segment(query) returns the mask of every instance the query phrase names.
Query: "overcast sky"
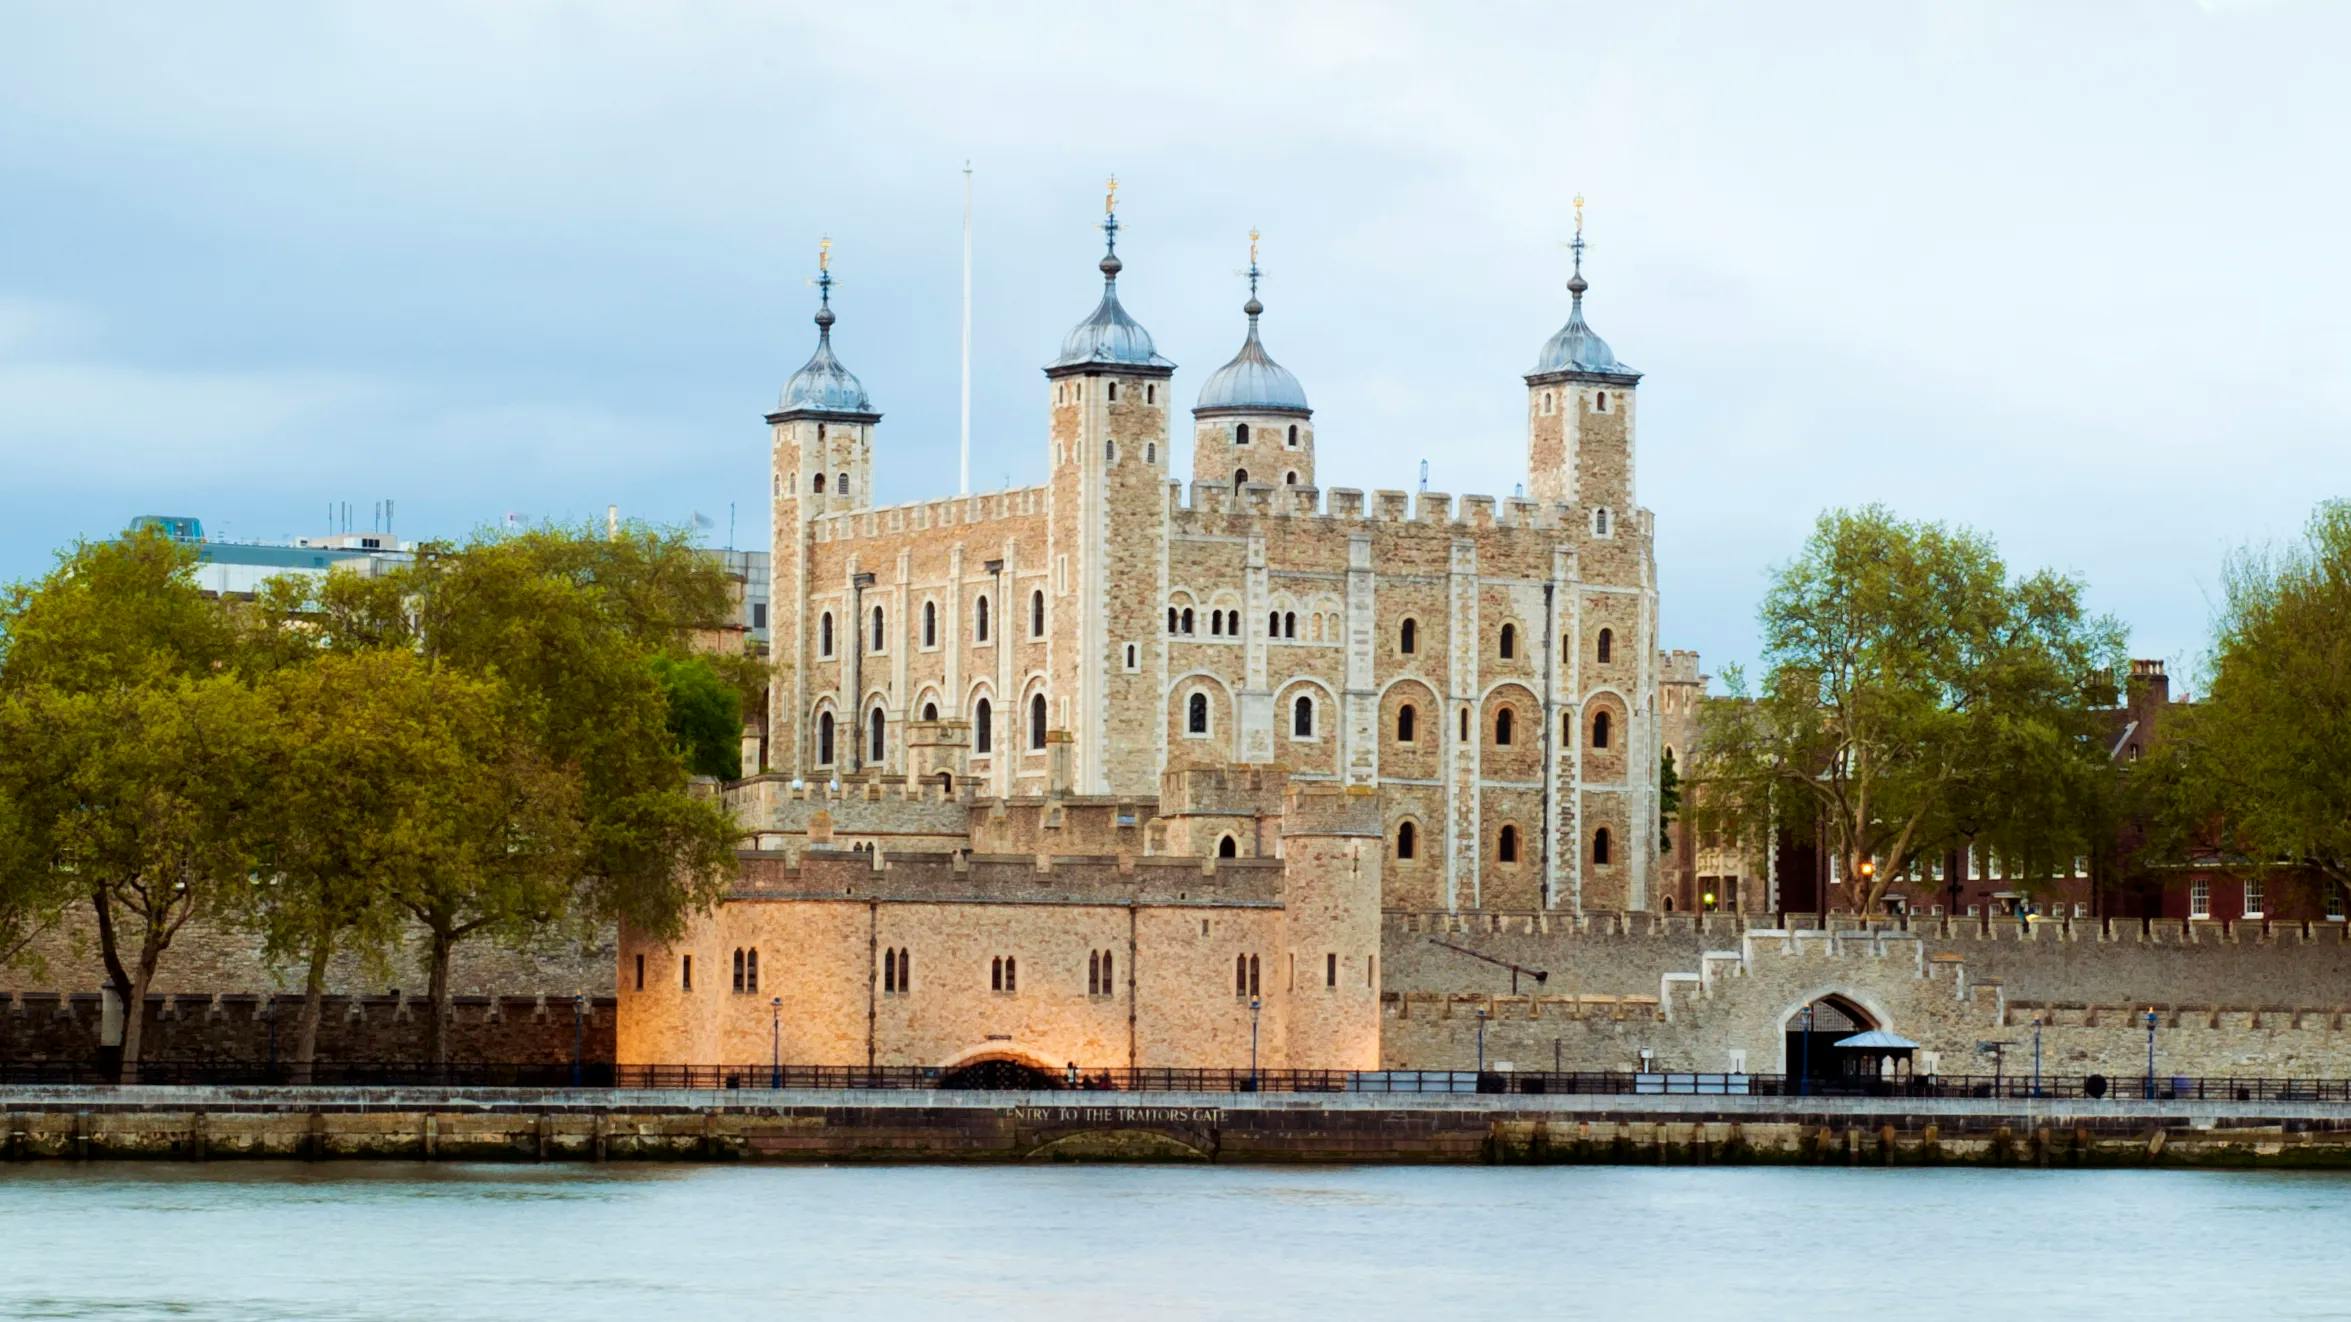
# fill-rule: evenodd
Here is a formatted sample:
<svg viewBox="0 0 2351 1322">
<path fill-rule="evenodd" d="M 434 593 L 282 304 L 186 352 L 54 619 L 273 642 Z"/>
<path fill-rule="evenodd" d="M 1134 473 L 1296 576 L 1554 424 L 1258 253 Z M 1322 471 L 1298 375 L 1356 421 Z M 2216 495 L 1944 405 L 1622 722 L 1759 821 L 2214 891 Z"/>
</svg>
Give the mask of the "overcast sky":
<svg viewBox="0 0 2351 1322">
<path fill-rule="evenodd" d="M 1177 363 L 1180 399 L 1238 346 L 1247 229 L 1263 229 L 1267 345 L 1310 392 L 1324 486 L 1411 488 L 1426 457 L 1434 490 L 1507 495 L 1523 476 L 1523 373 L 1564 316 L 1571 197 L 1588 196 L 1590 320 L 1644 380 L 1639 497 L 1656 512 L 1666 645 L 1700 648 L 1709 669 L 1753 655 L 1758 592 L 1824 506 L 1872 501 L 1991 532 L 2013 564 L 2073 571 L 2131 628 L 2133 653 L 2191 663 L 2201 651 L 2219 559 L 2234 545 L 2293 534 L 2316 499 L 2351 494 L 2351 262 L 2345 255 L 2351 6 L 2327 3 L 1302 5 L 437 5 L 9 5 L 0 25 L 0 580 L 40 573 L 54 548 L 145 513 L 189 513 L 240 539 L 322 532 L 329 501 L 396 500 L 401 535 L 449 535 L 504 516 L 715 518 L 714 540 L 765 547 L 766 410 L 811 347 L 815 242 L 834 237 L 838 350 L 882 409 L 876 485 L 884 503 L 949 494 L 955 475 L 960 165 L 977 171 L 974 486 L 1042 480 L 1046 361 L 1097 297 L 1101 179 L 1120 175 L 1124 301 Z"/>
</svg>

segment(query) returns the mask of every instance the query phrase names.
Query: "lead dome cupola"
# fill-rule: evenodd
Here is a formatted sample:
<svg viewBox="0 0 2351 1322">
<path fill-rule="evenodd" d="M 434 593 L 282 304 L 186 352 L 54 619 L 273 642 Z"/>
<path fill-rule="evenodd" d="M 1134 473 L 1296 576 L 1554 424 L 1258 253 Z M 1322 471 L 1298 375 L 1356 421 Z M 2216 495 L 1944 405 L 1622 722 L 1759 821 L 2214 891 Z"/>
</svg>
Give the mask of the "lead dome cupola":
<svg viewBox="0 0 2351 1322">
<path fill-rule="evenodd" d="M 820 292 L 820 307 L 813 319 L 819 330 L 819 341 L 810 359 L 786 381 L 779 402 L 779 413 L 803 412 L 860 415 L 872 414 L 871 402 L 861 382 L 836 358 L 830 342 L 830 331 L 836 319 L 829 306 L 829 293 L 832 281 L 829 270 L 829 239 L 820 244 L 820 274 L 817 281 Z"/>
<path fill-rule="evenodd" d="M 1263 307 L 1257 296 L 1260 272 L 1256 259 L 1257 231 L 1251 230 L 1251 262 L 1247 272 L 1251 295 L 1243 307 L 1248 323 L 1243 345 L 1232 359 L 1214 371 L 1203 384 L 1194 410 L 1196 414 L 1226 412 L 1311 414 L 1305 392 L 1297 377 L 1272 359 L 1263 346 L 1258 329 Z"/>
<path fill-rule="evenodd" d="M 1582 234 L 1582 198 L 1576 200 L 1576 232 L 1571 246 L 1574 252 L 1574 270 L 1567 287 L 1572 296 L 1568 322 L 1545 343 L 1535 367 L 1527 374 L 1532 377 L 1566 374 L 1602 377 L 1631 382 L 1642 374 L 1618 360 L 1608 343 L 1591 328 L 1584 317 L 1583 298 L 1589 286 L 1580 271 L 1584 245 Z"/>
<path fill-rule="evenodd" d="M 1097 365 L 1142 367 L 1163 370 L 1173 369 L 1176 364 L 1157 354 L 1151 334 L 1127 313 L 1117 297 L 1116 279 L 1123 266 L 1114 249 L 1118 224 L 1115 212 L 1116 179 L 1111 180 L 1108 188 L 1103 226 L 1106 238 L 1106 253 L 1097 265 L 1106 280 L 1102 297 L 1093 313 L 1067 333 L 1059 356 L 1046 366 L 1048 371 Z"/>
</svg>

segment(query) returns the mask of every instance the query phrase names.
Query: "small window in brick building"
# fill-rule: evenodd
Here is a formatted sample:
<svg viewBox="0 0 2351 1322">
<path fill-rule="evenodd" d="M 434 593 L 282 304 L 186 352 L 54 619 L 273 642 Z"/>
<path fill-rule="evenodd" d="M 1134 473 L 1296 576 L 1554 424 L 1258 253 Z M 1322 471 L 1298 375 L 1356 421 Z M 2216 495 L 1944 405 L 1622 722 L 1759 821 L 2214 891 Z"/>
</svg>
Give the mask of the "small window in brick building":
<svg viewBox="0 0 2351 1322">
<path fill-rule="evenodd" d="M 1045 636 L 1045 596 L 1041 590 L 1032 593 L 1031 614 L 1031 623 L 1032 637 L 1041 638 Z"/>
<path fill-rule="evenodd" d="M 1497 746 L 1507 746 L 1512 743 L 1514 731 L 1514 715 L 1512 709 L 1504 707 L 1495 714 L 1494 741 Z"/>
<path fill-rule="evenodd" d="M 1249 440 L 1249 426 L 1245 423 L 1240 423 L 1235 426 L 1233 444 L 1238 445 L 1246 445 Z"/>
<path fill-rule="evenodd" d="M 1246 955 L 1236 955 L 1235 982 L 1235 996 L 1243 996 L 1247 994 L 1248 986 L 1248 961 Z"/>
<path fill-rule="evenodd" d="M 1338 977 L 1338 956 L 1334 953 L 1328 953 L 1326 957 L 1326 987 L 1336 988 Z"/>
<path fill-rule="evenodd" d="M 820 616 L 819 629 L 819 656 L 830 658 L 834 652 L 834 637 L 833 618 L 830 612 L 825 612 Z"/>
<path fill-rule="evenodd" d="M 681 986 L 683 990 L 692 991 L 693 960 L 691 955 L 684 955 L 681 961 Z"/>
<path fill-rule="evenodd" d="M 1514 625 L 1506 623 L 1501 628 L 1499 636 L 1499 656 L 1503 659 L 1511 659 L 1515 657 L 1516 649 L 1516 633 Z"/>
<path fill-rule="evenodd" d="M 823 494 L 826 489 L 826 476 L 820 472 L 813 475 L 813 494 Z"/>
<path fill-rule="evenodd" d="M 1594 832 L 1592 843 L 1592 860 L 1595 865 L 1608 865 L 1611 861 L 1611 834 L 1608 828 L 1602 827 Z"/>
<path fill-rule="evenodd" d="M 1412 655 L 1416 650 L 1416 621 L 1409 617 L 1401 622 L 1399 636 L 1399 649 L 1402 654 Z"/>
<path fill-rule="evenodd" d="M 926 702 L 923 707 L 921 719 L 927 722 L 932 722 L 938 720 L 938 709 L 935 702 Z"/>
<path fill-rule="evenodd" d="M 1311 697 L 1301 696 L 1295 700 L 1293 708 L 1293 736 L 1299 738 L 1311 738 L 1314 733 L 1314 705 Z"/>
<path fill-rule="evenodd" d="M 1155 443 L 1147 443 L 1146 448 L 1146 463 L 1156 463 L 1156 447 Z"/>
<path fill-rule="evenodd" d="M 885 650 L 885 618 L 883 609 L 877 605 L 871 612 L 871 649 L 877 653 Z"/>
<path fill-rule="evenodd" d="M 1208 734 L 1208 702 L 1205 694 L 1196 692 L 1190 696 L 1187 702 L 1187 733 L 1198 735 Z"/>
<path fill-rule="evenodd" d="M 1612 654 L 1612 631 L 1606 627 L 1598 632 L 1596 647 L 1596 660 L 1600 663 L 1610 663 Z"/>
<path fill-rule="evenodd" d="M 1118 393 L 1119 383 L 1114 380 L 1107 383 L 1107 400 L 1110 402 L 1116 402 L 1118 398 Z"/>
<path fill-rule="evenodd" d="M 1017 992 L 1017 972 L 1016 957 L 1006 956 L 1004 960 L 1004 991 L 1009 992 Z"/>
<path fill-rule="evenodd" d="M 1043 751 L 1046 746 L 1047 708 L 1044 695 L 1040 693 L 1032 696 L 1030 707 L 1030 747 L 1032 751 Z"/>
<path fill-rule="evenodd" d="M 759 989 L 759 958 L 757 949 L 753 947 L 746 952 L 746 989 L 748 993 L 757 993 Z"/>
<path fill-rule="evenodd" d="M 745 951 L 741 948 L 737 948 L 733 951 L 732 964 L 732 990 L 737 993 L 745 992 Z"/>
<path fill-rule="evenodd" d="M 1416 856 L 1417 830 L 1415 823 L 1408 820 L 1400 824 L 1397 830 L 1395 849 L 1398 860 L 1411 860 Z"/>
<path fill-rule="evenodd" d="M 925 601 L 923 609 L 923 626 L 922 645 L 926 648 L 937 646 L 937 608 L 935 603 Z"/>
<path fill-rule="evenodd" d="M 1416 708 L 1411 704 L 1404 704 L 1398 709 L 1396 725 L 1396 738 L 1399 743 L 1410 744 L 1415 741 L 1417 718 Z"/>
<path fill-rule="evenodd" d="M 1288 425 L 1286 443 L 1288 448 L 1298 448 L 1300 441 L 1300 430 L 1297 424 Z"/>
<path fill-rule="evenodd" d="M 1592 748 L 1603 749 L 1610 747 L 1611 727 L 1611 717 L 1608 712 L 1603 711 L 1594 715 L 1592 722 Z"/>
<path fill-rule="evenodd" d="M 1216 855 L 1221 858 L 1233 858 L 1237 856 L 1237 845 L 1233 836 L 1227 835 L 1220 838 Z"/>
<path fill-rule="evenodd" d="M 975 640 L 980 643 L 986 643 L 989 639 L 989 598 L 983 594 L 975 600 Z"/>
<path fill-rule="evenodd" d="M 1124 652 L 1124 669 L 1130 672 L 1138 670 L 1139 666 L 1139 655 L 1137 645 L 1130 643 L 1125 645 Z"/>
<path fill-rule="evenodd" d="M 2191 882 L 2189 900 L 2189 916 L 2194 919 L 2207 919 L 2211 917 L 2210 893 L 2210 885 L 2208 881 L 2200 879 Z"/>
<path fill-rule="evenodd" d="M 977 754 L 986 754 L 992 752 L 992 705 L 987 698 L 981 697 L 974 706 L 974 749 Z"/>
<path fill-rule="evenodd" d="M 1516 827 L 1511 825 L 1505 825 L 1500 828 L 1497 843 L 1497 861 L 1504 863 L 1515 863 L 1518 859 L 1518 835 Z"/>
<path fill-rule="evenodd" d="M 1596 393 L 1596 411 L 1606 413 L 1608 406 L 1608 399 L 1607 392 L 1603 390 Z"/>
<path fill-rule="evenodd" d="M 820 766 L 830 766 L 834 761 L 834 718 L 830 712 L 820 713 L 818 720 L 817 761 Z"/>
<path fill-rule="evenodd" d="M 1155 404 L 1156 400 L 1156 388 L 1155 384 L 1147 384 L 1146 389 L 1146 404 Z"/>
<path fill-rule="evenodd" d="M 911 991 L 910 953 L 904 948 L 899 948 L 896 956 L 898 992 L 903 995 Z"/>
</svg>

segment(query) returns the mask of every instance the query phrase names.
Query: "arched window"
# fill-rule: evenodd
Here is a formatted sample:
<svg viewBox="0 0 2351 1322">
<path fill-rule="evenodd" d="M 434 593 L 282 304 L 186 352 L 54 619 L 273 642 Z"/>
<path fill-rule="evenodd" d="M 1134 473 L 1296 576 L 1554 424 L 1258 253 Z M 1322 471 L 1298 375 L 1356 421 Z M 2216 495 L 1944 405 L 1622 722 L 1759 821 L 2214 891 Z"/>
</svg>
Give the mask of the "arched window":
<svg viewBox="0 0 2351 1322">
<path fill-rule="evenodd" d="M 1409 703 L 1398 708 L 1396 724 L 1396 738 L 1398 742 L 1406 744 L 1414 743 L 1416 736 L 1417 714 L 1416 707 Z"/>
<path fill-rule="evenodd" d="M 1118 398 L 1118 382 L 1114 380 L 1107 383 L 1107 402 L 1115 402 Z"/>
<path fill-rule="evenodd" d="M 834 627 L 832 614 L 828 611 L 820 615 L 819 632 L 819 656 L 830 657 L 834 654 Z"/>
<path fill-rule="evenodd" d="M 1237 496 L 1250 479 L 1246 468 L 1236 468 L 1233 481 L 1235 495 Z"/>
<path fill-rule="evenodd" d="M 1395 856 L 1400 860 L 1410 860 L 1416 857 L 1417 841 L 1417 826 L 1411 821 L 1407 820 L 1398 825 L 1395 847 Z"/>
<path fill-rule="evenodd" d="M 927 648 L 937 646 L 937 609 L 935 603 L 926 601 L 923 608 L 923 630 L 922 645 Z"/>
<path fill-rule="evenodd" d="M 1041 692 L 1032 696 L 1030 707 L 1030 749 L 1041 752 L 1046 746 L 1047 709 L 1045 697 Z"/>
<path fill-rule="evenodd" d="M 1102 994 L 1107 996 L 1115 994 L 1114 957 L 1111 951 L 1106 950 L 1101 953 L 1101 972 L 1100 977 Z"/>
<path fill-rule="evenodd" d="M 1607 393 L 1603 390 L 1596 393 L 1596 412 L 1606 412 L 1608 403 Z"/>
<path fill-rule="evenodd" d="M 1470 711 L 1465 705 L 1461 710 L 1459 716 L 1459 738 L 1465 742 L 1470 738 Z"/>
<path fill-rule="evenodd" d="M 884 994 L 894 994 L 897 990 L 896 974 L 897 970 L 896 956 L 894 950 L 884 950 L 882 960 L 883 988 Z"/>
<path fill-rule="evenodd" d="M 1611 860 L 1611 834 L 1608 828 L 1602 827 L 1594 831 L 1592 843 L 1592 862 L 1597 865 L 1608 865 Z"/>
<path fill-rule="evenodd" d="M 1177 608 L 1170 606 L 1167 612 L 1167 632 L 1171 635 L 1177 634 L 1179 630 L 1179 614 Z"/>
<path fill-rule="evenodd" d="M 1248 990 L 1247 959 L 1246 955 L 1236 955 L 1235 984 L 1235 996 L 1245 996 Z"/>
<path fill-rule="evenodd" d="M 1003 959 L 999 956 L 991 960 L 991 990 L 1000 992 L 1004 990 Z"/>
<path fill-rule="evenodd" d="M 871 613 L 871 624 L 872 650 L 876 652 L 883 651 L 885 646 L 884 613 L 882 606 L 875 606 Z"/>
<path fill-rule="evenodd" d="M 1289 486 L 1293 486 L 1297 485 L 1298 475 L 1295 470 L 1285 471 L 1284 484 Z"/>
<path fill-rule="evenodd" d="M 1181 633 L 1190 637 L 1195 631 L 1195 622 L 1193 610 L 1187 607 L 1182 611 L 1181 620 Z"/>
<path fill-rule="evenodd" d="M 813 493 L 818 494 L 824 494 L 826 487 L 826 476 L 820 472 L 813 475 Z"/>
<path fill-rule="evenodd" d="M 1301 738 L 1313 737 L 1314 732 L 1314 706 L 1311 697 L 1302 695 L 1295 700 L 1293 708 L 1293 736 Z"/>
<path fill-rule="evenodd" d="M 925 702 L 922 709 L 921 720 L 928 722 L 934 722 L 938 720 L 938 709 L 935 702 Z"/>
<path fill-rule="evenodd" d="M 1407 618 L 1401 622 L 1399 637 L 1399 649 L 1402 654 L 1413 654 L 1416 650 L 1416 638 L 1417 628 L 1415 619 Z"/>
<path fill-rule="evenodd" d="M 1261 989 L 1261 981 L 1260 976 L 1261 970 L 1259 957 L 1252 954 L 1249 958 L 1249 993 L 1252 997 L 1259 996 Z"/>
<path fill-rule="evenodd" d="M 1612 652 L 1612 630 L 1604 628 L 1598 632 L 1596 644 L 1596 661 L 1604 664 L 1611 662 Z"/>
<path fill-rule="evenodd" d="M 836 480 L 836 493 L 845 498 L 851 495 L 851 486 L 849 476 L 846 472 L 840 472 Z"/>
<path fill-rule="evenodd" d="M 732 955 L 732 990 L 737 993 L 745 992 L 745 951 L 741 948 L 736 948 Z"/>
<path fill-rule="evenodd" d="M 869 761 L 877 766 L 885 759 L 885 734 L 883 709 L 877 705 L 869 712 Z"/>
<path fill-rule="evenodd" d="M 1595 535 L 1605 537 L 1609 535 L 1610 511 L 1604 507 L 1594 510 L 1594 529 Z"/>
<path fill-rule="evenodd" d="M 831 765 L 834 761 L 834 718 L 830 712 L 823 712 L 818 716 L 817 764 L 822 765 Z"/>
<path fill-rule="evenodd" d="M 1017 976 L 1016 957 L 1006 956 L 1004 960 L 1004 990 L 1009 993 L 1017 991 Z"/>
<path fill-rule="evenodd" d="M 756 994 L 759 990 L 759 960 L 757 948 L 753 947 L 746 952 L 746 992 Z"/>
<path fill-rule="evenodd" d="M 1088 992 L 1090 996 L 1100 994 L 1102 987 L 1101 969 L 1100 965 L 1101 957 L 1099 952 L 1089 951 Z"/>
<path fill-rule="evenodd" d="M 992 706 L 988 698 L 982 697 L 977 701 L 974 711 L 974 745 L 976 754 L 986 754 L 992 752 Z"/>
<path fill-rule="evenodd" d="M 1505 825 L 1500 828 L 1497 843 L 1497 860 L 1503 863 L 1515 863 L 1518 858 L 1518 837 L 1517 828 L 1512 825 Z"/>
<path fill-rule="evenodd" d="M 1514 731 L 1514 711 L 1508 707 L 1503 707 L 1496 712 L 1494 724 L 1494 741 L 1497 746 L 1509 746 L 1512 742 Z"/>
<path fill-rule="evenodd" d="M 689 954 L 681 957 L 681 990 L 692 991 L 693 957 Z"/>
<path fill-rule="evenodd" d="M 1516 649 L 1516 636 L 1515 625 L 1506 623 L 1501 628 L 1499 635 L 1499 656 L 1503 659 L 1511 659 L 1515 657 Z"/>
<path fill-rule="evenodd" d="M 1573 728 L 1575 717 L 1574 712 L 1563 712 L 1561 720 L 1561 726 L 1560 739 L 1562 748 L 1572 747 L 1575 738 Z"/>
<path fill-rule="evenodd" d="M 1610 713 L 1603 710 L 1594 716 L 1592 724 L 1592 748 L 1603 749 L 1610 747 L 1611 723 Z"/>
<path fill-rule="evenodd" d="M 1269 638 L 1279 638 L 1281 634 L 1281 618 L 1279 612 L 1269 612 L 1267 633 Z"/>
<path fill-rule="evenodd" d="M 1249 441 L 1249 428 L 1247 423 L 1238 423 L 1235 428 L 1233 441 L 1234 445 L 1246 445 Z"/>
<path fill-rule="evenodd" d="M 1237 857 L 1237 844 L 1235 838 L 1229 834 L 1220 838 L 1216 855 L 1220 858 L 1232 858 Z"/>
<path fill-rule="evenodd" d="M 1187 732 L 1191 734 L 1204 735 L 1208 733 L 1208 700 L 1204 693 L 1196 692 L 1190 695 L 1187 705 Z"/>
<path fill-rule="evenodd" d="M 1032 638 L 1042 638 L 1045 634 L 1045 595 L 1040 589 L 1032 593 L 1031 612 L 1031 624 Z"/>
<path fill-rule="evenodd" d="M 1290 424 L 1287 429 L 1286 445 L 1290 448 L 1297 448 L 1300 441 L 1300 431 L 1298 425 Z"/>
<path fill-rule="evenodd" d="M 903 995 L 911 991 L 910 952 L 905 948 L 899 948 L 896 955 L 898 991 Z"/>
<path fill-rule="evenodd" d="M 1282 633 L 1285 639 L 1295 639 L 1297 635 L 1297 618 L 1295 612 L 1285 612 L 1282 621 L 1283 626 Z"/>
<path fill-rule="evenodd" d="M 986 643 L 989 639 L 989 599 L 985 594 L 976 598 L 975 609 L 975 642 Z"/>
<path fill-rule="evenodd" d="M 1115 440 L 1105 440 L 1105 456 L 1106 464 L 1115 464 L 1117 456 Z"/>
</svg>

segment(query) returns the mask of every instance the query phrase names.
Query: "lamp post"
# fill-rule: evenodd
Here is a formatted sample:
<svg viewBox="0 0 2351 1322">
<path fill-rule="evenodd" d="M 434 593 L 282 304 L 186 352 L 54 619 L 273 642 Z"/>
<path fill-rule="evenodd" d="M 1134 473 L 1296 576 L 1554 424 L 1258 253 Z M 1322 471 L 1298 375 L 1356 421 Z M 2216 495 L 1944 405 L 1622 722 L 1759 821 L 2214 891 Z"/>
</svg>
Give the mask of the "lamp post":
<svg viewBox="0 0 2351 1322">
<path fill-rule="evenodd" d="M 2155 1095 L 2155 1073 L 2157 1013 L 2151 1006 L 2146 1012 L 2144 1019 L 2147 1035 L 2147 1066 L 2145 1088 L 2145 1099 L 2152 1100 Z"/>
<path fill-rule="evenodd" d="M 781 1088 L 780 1053 L 780 1020 L 781 998 L 779 994 L 771 999 L 771 1090 Z"/>
<path fill-rule="evenodd" d="M 1815 1015 L 1815 1005 L 1809 1002 L 1804 1009 L 1805 1028 L 1801 1044 L 1800 1059 L 1800 1071 L 1798 1079 L 1798 1095 L 1809 1095 L 1809 1063 L 1810 1041 L 1814 1031 Z"/>
<path fill-rule="evenodd" d="M 2042 1071 L 2042 1029 L 2045 1018 L 2037 1013 L 2034 1020 L 2034 1054 L 2032 1095 L 2037 1098 L 2042 1095 L 2041 1081 Z"/>
<path fill-rule="evenodd" d="M 584 1034 L 584 1023 L 587 1004 L 587 998 L 584 992 L 575 995 L 575 1039 L 570 1081 L 575 1089 L 583 1084 Z"/>
<path fill-rule="evenodd" d="M 1477 1074 L 1482 1078 L 1485 1062 L 1485 1046 L 1486 1024 L 1489 1017 L 1489 1011 L 1481 1006 L 1477 1012 Z"/>
<path fill-rule="evenodd" d="M 1252 996 L 1249 1003 L 1252 1017 L 1251 1026 L 1251 1045 L 1249 1083 L 1249 1091 L 1254 1092 L 1258 1090 L 1259 1027 L 1261 1006 L 1260 998 Z"/>
</svg>

